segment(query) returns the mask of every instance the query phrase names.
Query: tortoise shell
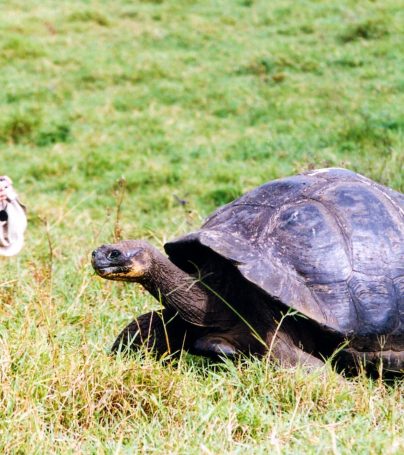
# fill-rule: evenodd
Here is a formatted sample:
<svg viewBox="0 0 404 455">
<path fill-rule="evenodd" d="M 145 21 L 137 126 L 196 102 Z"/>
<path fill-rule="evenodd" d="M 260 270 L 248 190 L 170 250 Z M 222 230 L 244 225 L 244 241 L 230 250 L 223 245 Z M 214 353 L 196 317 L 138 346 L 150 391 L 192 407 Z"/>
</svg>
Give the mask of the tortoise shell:
<svg viewBox="0 0 404 455">
<path fill-rule="evenodd" d="M 245 279 L 288 307 L 296 310 L 326 328 L 346 336 L 362 337 L 392 335 L 395 340 L 403 338 L 404 328 L 404 195 L 348 170 L 332 168 L 305 172 L 300 175 L 280 179 L 264 184 L 214 212 L 199 230 L 167 243 L 164 248 L 175 265 L 186 268 L 186 261 L 195 261 L 201 244 L 234 264 Z"/>
</svg>

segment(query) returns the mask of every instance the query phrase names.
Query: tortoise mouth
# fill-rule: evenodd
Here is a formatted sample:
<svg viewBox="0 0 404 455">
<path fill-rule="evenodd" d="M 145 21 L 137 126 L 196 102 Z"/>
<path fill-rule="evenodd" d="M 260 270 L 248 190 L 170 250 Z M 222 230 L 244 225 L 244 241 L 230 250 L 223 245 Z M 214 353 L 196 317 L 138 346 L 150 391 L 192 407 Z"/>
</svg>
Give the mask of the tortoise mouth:
<svg viewBox="0 0 404 455">
<path fill-rule="evenodd" d="M 103 277 L 125 275 L 129 273 L 130 271 L 130 267 L 120 266 L 97 266 L 96 264 L 92 264 L 95 271 L 99 276 Z"/>
</svg>

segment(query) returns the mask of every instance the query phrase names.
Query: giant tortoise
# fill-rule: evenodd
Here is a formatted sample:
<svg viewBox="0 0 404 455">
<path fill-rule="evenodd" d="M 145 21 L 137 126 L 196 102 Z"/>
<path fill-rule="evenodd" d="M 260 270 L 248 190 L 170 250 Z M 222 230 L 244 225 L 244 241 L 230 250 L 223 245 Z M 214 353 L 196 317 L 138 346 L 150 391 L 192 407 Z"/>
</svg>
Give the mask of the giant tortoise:
<svg viewBox="0 0 404 455">
<path fill-rule="evenodd" d="M 92 264 L 97 274 L 106 279 L 139 283 L 163 304 L 164 310 L 143 314 L 125 328 L 112 347 L 113 351 L 136 349 L 143 345 L 161 356 L 165 353 L 185 350 L 210 357 L 235 355 L 239 353 L 270 356 L 287 367 L 301 363 L 313 368 L 332 356 L 343 369 L 365 364 L 382 366 L 387 371 L 402 372 L 404 367 L 404 195 L 349 170 L 332 168 L 310 171 L 264 184 L 214 212 L 200 229 L 164 244 L 168 258 L 144 240 L 132 240 L 100 246 L 92 255 Z"/>
</svg>

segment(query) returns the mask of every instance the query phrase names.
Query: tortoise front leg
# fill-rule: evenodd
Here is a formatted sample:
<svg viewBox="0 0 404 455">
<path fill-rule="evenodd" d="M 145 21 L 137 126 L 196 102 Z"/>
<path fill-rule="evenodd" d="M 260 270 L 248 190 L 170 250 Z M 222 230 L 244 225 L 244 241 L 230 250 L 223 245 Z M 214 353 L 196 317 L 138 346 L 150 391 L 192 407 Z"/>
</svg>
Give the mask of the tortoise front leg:
<svg viewBox="0 0 404 455">
<path fill-rule="evenodd" d="M 140 316 L 129 324 L 119 335 L 115 341 L 111 349 L 112 353 L 134 351 L 138 350 L 143 347 L 161 357 L 164 353 L 172 354 L 184 349 L 188 348 L 194 327 L 189 331 L 190 326 L 178 316 L 178 314 L 168 309 L 163 309 L 160 311 L 154 311 Z"/>
</svg>

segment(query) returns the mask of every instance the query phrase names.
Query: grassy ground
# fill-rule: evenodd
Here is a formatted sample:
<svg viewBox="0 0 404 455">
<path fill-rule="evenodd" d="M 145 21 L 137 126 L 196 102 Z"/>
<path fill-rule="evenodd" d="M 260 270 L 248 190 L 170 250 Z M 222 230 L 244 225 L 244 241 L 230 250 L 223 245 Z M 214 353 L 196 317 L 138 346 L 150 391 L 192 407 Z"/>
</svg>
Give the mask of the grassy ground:
<svg viewBox="0 0 404 455">
<path fill-rule="evenodd" d="M 110 359 L 106 353 L 119 330 L 135 316 L 157 305 L 135 286 L 104 282 L 94 277 L 89 264 L 90 249 L 116 235 L 117 204 L 123 194 L 119 225 L 123 237 L 146 237 L 159 246 L 167 239 L 195 228 L 210 211 L 262 182 L 317 166 L 334 165 L 352 168 L 398 190 L 404 191 L 404 115 L 403 42 L 404 10 L 397 0 L 370 1 L 214 0 L 95 1 L 8 0 L 0 3 L 0 173 L 9 173 L 30 209 L 26 249 L 16 258 L 0 260 L 0 452 L 5 453 L 217 453 L 403 453 L 404 405 L 402 381 L 388 385 L 361 377 L 341 383 L 331 370 L 328 375 L 278 370 L 261 360 L 213 368 L 197 358 L 183 356 L 178 364 L 164 365 L 150 358 Z M 124 190 L 118 183 L 125 176 Z"/>
</svg>

